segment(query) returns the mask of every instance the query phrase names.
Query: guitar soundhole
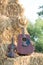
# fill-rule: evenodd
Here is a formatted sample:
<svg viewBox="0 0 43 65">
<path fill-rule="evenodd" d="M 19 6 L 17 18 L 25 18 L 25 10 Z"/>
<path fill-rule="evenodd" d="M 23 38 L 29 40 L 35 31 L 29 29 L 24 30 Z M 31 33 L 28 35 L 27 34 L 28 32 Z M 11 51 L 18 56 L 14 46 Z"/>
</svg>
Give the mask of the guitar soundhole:
<svg viewBox="0 0 43 65">
<path fill-rule="evenodd" d="M 30 40 L 29 39 L 24 37 L 23 39 L 22 37 L 22 46 L 26 47 L 30 44 Z"/>
<path fill-rule="evenodd" d="M 22 38 L 22 41 L 26 42 L 26 38 Z"/>
</svg>

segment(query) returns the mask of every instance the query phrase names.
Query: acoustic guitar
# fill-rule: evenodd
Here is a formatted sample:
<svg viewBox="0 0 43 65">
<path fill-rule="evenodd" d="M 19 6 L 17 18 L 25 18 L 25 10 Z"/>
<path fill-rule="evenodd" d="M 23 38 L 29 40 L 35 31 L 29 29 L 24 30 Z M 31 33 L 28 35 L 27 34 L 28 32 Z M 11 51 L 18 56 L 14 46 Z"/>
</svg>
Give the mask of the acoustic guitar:
<svg viewBox="0 0 43 65">
<path fill-rule="evenodd" d="M 31 54 L 34 50 L 34 48 L 30 40 L 30 35 L 26 34 L 25 35 L 24 28 L 22 28 L 22 34 L 20 34 L 18 35 L 18 39 L 17 50 L 18 54 L 24 55 Z"/>
</svg>

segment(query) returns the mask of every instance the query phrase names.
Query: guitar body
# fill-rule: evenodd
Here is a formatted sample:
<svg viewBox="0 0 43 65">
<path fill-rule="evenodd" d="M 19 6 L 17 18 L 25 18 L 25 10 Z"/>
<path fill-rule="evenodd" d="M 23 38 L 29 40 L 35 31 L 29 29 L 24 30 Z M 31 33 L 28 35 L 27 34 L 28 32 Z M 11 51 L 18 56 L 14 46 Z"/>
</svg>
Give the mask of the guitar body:
<svg viewBox="0 0 43 65">
<path fill-rule="evenodd" d="M 17 50 L 18 54 L 22 54 L 20 55 L 24 54 L 23 55 L 31 54 L 34 50 L 33 46 L 30 41 L 30 36 L 27 34 L 26 33 L 24 38 L 23 35 L 24 34 L 20 34 L 18 37 L 18 39 Z"/>
</svg>

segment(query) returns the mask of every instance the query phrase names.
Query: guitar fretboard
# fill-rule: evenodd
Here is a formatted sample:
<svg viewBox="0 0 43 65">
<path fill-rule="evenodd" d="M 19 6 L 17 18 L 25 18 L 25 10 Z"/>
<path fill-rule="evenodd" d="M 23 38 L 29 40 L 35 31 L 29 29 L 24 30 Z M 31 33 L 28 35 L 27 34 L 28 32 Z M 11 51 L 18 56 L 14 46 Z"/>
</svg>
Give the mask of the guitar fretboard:
<svg viewBox="0 0 43 65">
<path fill-rule="evenodd" d="M 26 29 L 22 28 L 22 33 L 23 37 L 27 37 L 25 35 L 25 30 Z"/>
</svg>

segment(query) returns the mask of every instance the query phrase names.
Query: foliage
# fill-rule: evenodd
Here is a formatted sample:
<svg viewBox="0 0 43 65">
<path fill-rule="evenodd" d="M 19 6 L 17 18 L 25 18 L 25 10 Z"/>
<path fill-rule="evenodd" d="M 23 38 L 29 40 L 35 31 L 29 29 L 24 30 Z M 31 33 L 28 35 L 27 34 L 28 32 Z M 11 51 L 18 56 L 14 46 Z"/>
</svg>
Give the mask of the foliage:
<svg viewBox="0 0 43 65">
<path fill-rule="evenodd" d="M 43 10 L 43 5 L 38 8 L 41 9 L 42 9 L 39 13 L 38 11 L 37 13 L 39 16 L 43 16 Z"/>
<path fill-rule="evenodd" d="M 36 52 L 40 52 L 43 53 L 43 43 L 38 43 L 38 41 L 35 45 L 35 50 Z"/>
<path fill-rule="evenodd" d="M 34 41 L 33 35 L 34 37 L 34 31 L 35 33 L 33 25 L 29 22 L 28 27 L 27 25 L 27 30 L 30 35 L 30 38 Z"/>
<path fill-rule="evenodd" d="M 31 24 L 28 25 L 27 29 L 30 34 L 31 39 L 35 42 L 35 47 L 37 52 L 43 52 L 43 20 L 39 18 L 35 21 L 37 22 L 33 25 Z"/>
</svg>

